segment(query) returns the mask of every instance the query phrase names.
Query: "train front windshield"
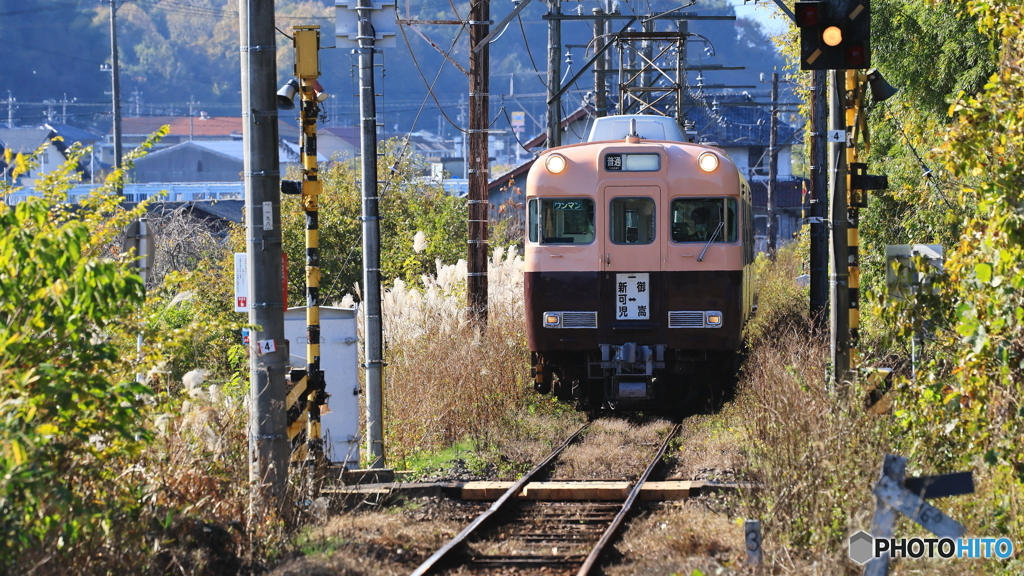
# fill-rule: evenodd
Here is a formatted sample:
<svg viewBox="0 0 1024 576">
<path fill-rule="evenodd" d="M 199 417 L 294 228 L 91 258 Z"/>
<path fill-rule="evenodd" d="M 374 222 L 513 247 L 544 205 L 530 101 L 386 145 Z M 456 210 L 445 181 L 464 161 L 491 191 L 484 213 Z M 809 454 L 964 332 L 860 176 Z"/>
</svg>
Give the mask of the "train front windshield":
<svg viewBox="0 0 1024 576">
<path fill-rule="evenodd" d="M 544 244 L 561 244 L 565 243 L 588 244 L 594 241 L 594 201 L 587 198 L 579 199 L 530 199 L 528 210 L 529 241 Z"/>
<path fill-rule="evenodd" d="M 737 201 L 733 198 L 677 198 L 671 202 L 671 234 L 673 242 L 709 242 L 713 237 L 714 242 L 731 243 L 737 241 Z"/>
</svg>

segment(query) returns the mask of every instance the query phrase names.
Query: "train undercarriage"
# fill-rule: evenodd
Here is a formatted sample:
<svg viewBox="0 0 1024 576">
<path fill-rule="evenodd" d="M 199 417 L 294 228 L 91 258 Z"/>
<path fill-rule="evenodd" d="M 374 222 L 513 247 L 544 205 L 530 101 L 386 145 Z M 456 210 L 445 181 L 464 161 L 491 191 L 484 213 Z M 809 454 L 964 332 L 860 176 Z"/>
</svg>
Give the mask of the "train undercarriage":
<svg viewBox="0 0 1024 576">
<path fill-rule="evenodd" d="M 672 349 L 665 345 L 641 345 L 634 342 L 618 345 L 605 344 L 593 351 L 562 351 L 531 354 L 531 374 L 536 392 L 555 395 L 560 401 L 575 404 L 577 409 L 594 413 L 601 411 L 649 411 L 674 416 L 715 411 L 734 391 L 739 364 L 739 353 L 732 351 L 687 350 Z"/>
</svg>

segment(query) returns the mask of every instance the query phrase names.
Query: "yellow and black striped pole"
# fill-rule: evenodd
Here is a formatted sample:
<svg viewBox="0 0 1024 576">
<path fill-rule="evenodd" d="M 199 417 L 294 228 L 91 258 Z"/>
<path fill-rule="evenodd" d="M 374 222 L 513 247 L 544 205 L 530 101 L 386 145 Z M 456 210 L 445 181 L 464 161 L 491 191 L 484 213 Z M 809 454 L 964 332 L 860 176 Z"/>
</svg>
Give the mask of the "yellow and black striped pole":
<svg viewBox="0 0 1024 576">
<path fill-rule="evenodd" d="M 307 363 L 305 372 L 294 371 L 294 385 L 286 400 L 290 416 L 289 435 L 293 443 L 292 463 L 305 462 L 315 467 L 325 464 L 320 422 L 320 411 L 327 398 L 323 371 L 321 369 L 319 295 L 320 267 L 318 224 L 318 201 L 321 190 L 317 160 L 317 133 L 316 124 L 319 113 L 318 98 L 322 91 L 317 80 L 320 74 L 318 54 L 319 50 L 319 26 L 298 26 L 294 28 L 295 74 L 299 80 L 301 138 L 300 151 L 302 169 L 301 196 L 305 218 L 306 264 L 305 269 L 306 285 Z"/>
<path fill-rule="evenodd" d="M 865 98 L 866 76 L 855 70 L 847 70 L 846 75 L 847 104 L 846 115 L 847 125 L 852 135 L 850 143 L 847 148 L 847 210 L 848 224 L 847 228 L 848 260 L 849 350 L 849 370 L 856 370 L 859 365 L 859 284 L 860 274 L 859 251 L 859 210 L 867 206 L 867 192 L 859 182 L 863 181 L 859 177 L 866 174 L 866 164 L 860 161 L 858 145 L 858 140 L 862 138 L 867 143 L 865 109 Z"/>
</svg>

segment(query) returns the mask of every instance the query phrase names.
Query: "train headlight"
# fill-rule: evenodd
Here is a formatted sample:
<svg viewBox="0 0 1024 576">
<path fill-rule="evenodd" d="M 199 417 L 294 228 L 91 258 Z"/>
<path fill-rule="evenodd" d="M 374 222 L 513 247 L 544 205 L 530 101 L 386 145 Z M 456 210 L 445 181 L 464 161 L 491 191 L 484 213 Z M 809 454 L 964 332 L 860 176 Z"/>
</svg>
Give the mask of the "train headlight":
<svg viewBox="0 0 1024 576">
<path fill-rule="evenodd" d="M 549 172 L 556 174 L 563 172 L 567 166 L 567 161 L 565 157 L 557 153 L 549 155 L 545 162 L 545 165 Z"/>
<path fill-rule="evenodd" d="M 715 171 L 718 167 L 720 162 L 716 154 L 709 152 L 703 152 L 698 159 L 698 164 L 701 170 L 709 173 Z"/>
<path fill-rule="evenodd" d="M 544 327 L 558 327 L 560 324 L 560 314 L 554 313 L 544 313 Z"/>
<path fill-rule="evenodd" d="M 722 316 L 721 312 L 715 311 L 708 311 L 705 316 L 706 318 L 706 325 L 709 327 L 720 327 L 722 323 Z"/>
</svg>

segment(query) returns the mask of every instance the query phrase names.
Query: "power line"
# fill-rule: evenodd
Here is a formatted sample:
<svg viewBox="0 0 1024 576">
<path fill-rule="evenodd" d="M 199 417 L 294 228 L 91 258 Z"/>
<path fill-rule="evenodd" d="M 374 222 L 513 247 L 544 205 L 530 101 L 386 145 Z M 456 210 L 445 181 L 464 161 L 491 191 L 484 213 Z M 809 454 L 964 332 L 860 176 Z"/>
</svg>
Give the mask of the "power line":
<svg viewBox="0 0 1024 576">
<path fill-rule="evenodd" d="M 418 63 L 417 59 L 406 34 L 404 25 L 399 27 L 415 67 L 428 90 L 428 94 L 437 104 L 442 115 L 450 125 L 461 133 L 466 134 L 467 131 L 452 121 L 445 112 L 433 90 L 433 83 L 428 83 L 422 69 Z M 451 50 L 465 29 L 462 25 L 456 35 L 451 47 L 445 53 L 449 58 Z M 438 71 L 438 75 L 435 79 L 435 83 L 439 77 L 447 59 L 445 59 L 442 63 Z"/>
<path fill-rule="evenodd" d="M 544 81 L 543 76 L 540 72 L 530 49 L 529 43 L 520 14 L 517 14 L 517 18 L 529 59 L 533 68 L 537 75 L 537 77 L 541 82 L 546 90 L 548 84 Z"/>
</svg>

